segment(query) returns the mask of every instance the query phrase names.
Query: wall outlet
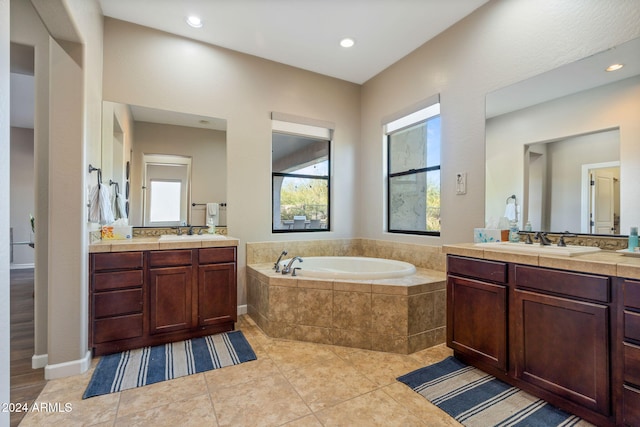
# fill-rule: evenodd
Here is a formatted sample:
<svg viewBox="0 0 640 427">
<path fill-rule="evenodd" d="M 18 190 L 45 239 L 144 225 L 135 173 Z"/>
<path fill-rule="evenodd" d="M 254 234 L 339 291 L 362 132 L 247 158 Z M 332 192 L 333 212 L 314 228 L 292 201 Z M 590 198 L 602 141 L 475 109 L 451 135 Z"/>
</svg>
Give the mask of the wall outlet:
<svg viewBox="0 0 640 427">
<path fill-rule="evenodd" d="M 465 172 L 461 172 L 456 174 L 456 194 L 458 195 L 462 195 L 466 194 L 467 177 L 467 173 Z"/>
</svg>

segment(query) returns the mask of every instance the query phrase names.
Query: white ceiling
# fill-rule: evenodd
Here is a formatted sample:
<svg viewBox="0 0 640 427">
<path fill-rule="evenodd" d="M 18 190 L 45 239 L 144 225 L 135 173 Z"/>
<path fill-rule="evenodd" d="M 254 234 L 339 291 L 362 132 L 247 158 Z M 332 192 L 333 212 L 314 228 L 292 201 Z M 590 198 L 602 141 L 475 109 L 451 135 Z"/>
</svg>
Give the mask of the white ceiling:
<svg viewBox="0 0 640 427">
<path fill-rule="evenodd" d="M 368 80 L 463 18 L 489 0 L 99 0 L 104 15 L 110 17 L 165 31 L 289 65 L 360 84 Z M 199 29 L 190 28 L 184 20 L 191 14 L 199 15 L 205 25 Z M 340 47 L 339 41 L 346 36 L 355 39 L 356 45 L 348 49 Z"/>
</svg>

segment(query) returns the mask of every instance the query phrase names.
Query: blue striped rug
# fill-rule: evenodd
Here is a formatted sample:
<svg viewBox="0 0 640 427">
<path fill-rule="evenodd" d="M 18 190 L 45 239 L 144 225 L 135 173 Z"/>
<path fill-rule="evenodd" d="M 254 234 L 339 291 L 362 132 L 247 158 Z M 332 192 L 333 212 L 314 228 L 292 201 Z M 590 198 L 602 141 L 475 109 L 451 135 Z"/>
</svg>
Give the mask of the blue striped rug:
<svg viewBox="0 0 640 427">
<path fill-rule="evenodd" d="M 440 362 L 417 370 L 397 378 L 401 382 L 405 384 L 450 415 L 463 425 L 468 427 L 507 426 L 549 427 L 554 426 L 593 426 L 580 418 L 563 411 L 515 387 L 511 386 L 476 368 L 463 363 L 453 357 L 449 357 Z"/>
<path fill-rule="evenodd" d="M 224 333 L 151 347 L 147 347 L 104 356 L 99 360 L 89 384 L 82 399 L 117 392 L 205 371 L 238 364 L 256 359 L 256 355 L 241 331 L 233 331 Z"/>
</svg>

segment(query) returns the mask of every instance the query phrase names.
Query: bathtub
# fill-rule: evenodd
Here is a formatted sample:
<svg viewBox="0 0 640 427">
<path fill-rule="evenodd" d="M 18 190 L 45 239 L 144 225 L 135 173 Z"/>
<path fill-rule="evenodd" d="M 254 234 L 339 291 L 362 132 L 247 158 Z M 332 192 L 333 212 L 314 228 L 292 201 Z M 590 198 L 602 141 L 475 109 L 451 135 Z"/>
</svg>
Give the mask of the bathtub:
<svg viewBox="0 0 640 427">
<path fill-rule="evenodd" d="M 318 257 L 301 257 L 304 262 L 295 261 L 291 268 L 298 267 L 302 269 L 296 271 L 297 276 L 313 278 L 344 279 L 370 280 L 402 277 L 415 274 L 416 270 L 415 266 L 409 263 L 400 261 L 379 258 L 361 257 L 320 256 Z M 282 268 L 290 262 L 290 258 L 280 262 Z"/>
</svg>

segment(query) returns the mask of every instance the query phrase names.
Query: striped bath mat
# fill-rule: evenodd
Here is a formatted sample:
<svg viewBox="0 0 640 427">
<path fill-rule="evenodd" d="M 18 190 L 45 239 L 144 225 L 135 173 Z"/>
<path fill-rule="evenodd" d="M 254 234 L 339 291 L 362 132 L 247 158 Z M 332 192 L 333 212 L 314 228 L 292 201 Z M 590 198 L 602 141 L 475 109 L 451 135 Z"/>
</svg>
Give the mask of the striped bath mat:
<svg viewBox="0 0 640 427">
<path fill-rule="evenodd" d="M 238 364 L 256 359 L 256 355 L 241 331 L 230 332 L 161 345 L 122 352 L 101 357 L 98 363 L 88 386 L 84 394 L 83 399 L 95 396 L 117 392 L 205 371 Z"/>
<path fill-rule="evenodd" d="M 443 361 L 414 371 L 398 378 L 399 381 L 405 384 L 456 419 L 460 423 L 467 427 L 508 426 L 529 426 L 536 427 L 559 426 L 593 426 L 575 415 L 565 412 L 515 387 L 511 386 L 476 368 L 466 365 L 453 357 L 449 357 Z"/>
</svg>

